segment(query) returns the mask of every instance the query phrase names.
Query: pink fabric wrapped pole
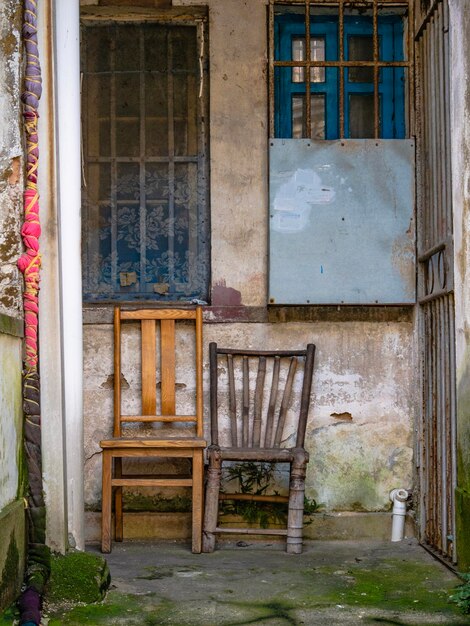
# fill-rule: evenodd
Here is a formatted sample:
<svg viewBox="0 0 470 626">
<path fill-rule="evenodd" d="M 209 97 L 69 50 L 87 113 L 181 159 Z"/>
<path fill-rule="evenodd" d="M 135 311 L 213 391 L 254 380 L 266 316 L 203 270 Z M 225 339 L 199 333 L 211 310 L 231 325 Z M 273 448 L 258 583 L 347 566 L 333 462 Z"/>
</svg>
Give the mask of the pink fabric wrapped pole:
<svg viewBox="0 0 470 626">
<path fill-rule="evenodd" d="M 50 573 L 50 553 L 46 543 L 46 514 L 43 491 L 42 472 L 40 390 L 38 367 L 38 301 L 41 261 L 39 247 L 39 239 L 41 232 L 39 216 L 39 197 L 37 185 L 39 156 L 37 123 L 39 99 L 41 95 L 41 71 L 37 43 L 37 9 L 36 0 L 24 0 L 24 14 L 23 35 L 26 57 L 24 91 L 22 95 L 26 148 L 26 182 L 24 196 L 24 223 L 21 230 L 25 250 L 18 261 L 18 266 L 24 277 L 24 295 L 25 350 L 23 384 L 24 430 L 24 443 L 29 485 L 27 497 L 28 543 L 27 565 L 25 575 L 25 588 L 19 600 L 20 624 L 39 625 L 41 618 L 40 614 L 41 598 Z"/>
<path fill-rule="evenodd" d="M 37 370 L 38 358 L 38 299 L 41 261 L 39 251 L 39 239 L 41 232 L 39 217 L 39 198 L 37 186 L 38 161 L 39 157 L 37 124 L 38 116 L 38 105 L 42 90 L 41 73 L 37 43 L 37 11 L 36 0 L 25 0 L 23 34 L 26 52 L 25 89 L 22 98 L 24 105 L 24 120 L 27 150 L 26 171 L 26 189 L 24 193 L 24 215 L 25 221 L 21 230 L 25 251 L 18 261 L 18 267 L 24 275 L 25 287 L 24 293 L 25 329 L 25 364 L 27 369 Z"/>
</svg>

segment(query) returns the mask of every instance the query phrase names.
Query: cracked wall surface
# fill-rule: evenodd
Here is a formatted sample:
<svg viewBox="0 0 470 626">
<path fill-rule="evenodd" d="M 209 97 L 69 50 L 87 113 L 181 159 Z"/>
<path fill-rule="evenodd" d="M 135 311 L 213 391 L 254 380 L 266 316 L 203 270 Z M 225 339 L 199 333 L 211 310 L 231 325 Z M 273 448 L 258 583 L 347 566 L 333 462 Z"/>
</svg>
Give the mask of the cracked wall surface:
<svg viewBox="0 0 470 626">
<path fill-rule="evenodd" d="M 0 612 L 18 595 L 23 577 L 25 548 L 25 522 L 23 496 L 24 482 L 22 454 L 22 425 L 23 421 L 22 404 L 22 277 L 15 264 L 22 251 L 20 232 L 22 218 L 23 156 L 20 111 L 21 69 L 21 42 L 22 2 L 18 0 L 3 0 L 0 4 L 0 234 Z"/>
<path fill-rule="evenodd" d="M 275 349 L 302 348 L 310 341 L 317 345 L 311 408 L 307 428 L 306 447 L 311 452 L 307 475 L 307 494 L 332 511 L 381 511 L 389 509 L 389 491 L 398 485 L 410 487 L 412 483 L 413 423 L 413 405 L 414 383 L 410 374 L 414 357 L 411 341 L 412 323 L 381 324 L 371 323 L 334 324 L 323 323 L 259 324 L 211 324 L 204 327 L 204 347 L 205 435 L 209 440 L 209 375 L 207 346 L 211 340 L 225 347 L 242 346 L 253 349 Z M 84 398 L 85 426 L 85 498 L 87 509 L 99 510 L 101 495 L 101 461 L 99 441 L 112 435 L 113 393 L 109 383 L 113 368 L 112 355 L 112 325 L 85 325 L 84 332 L 85 371 Z M 130 328 L 123 345 L 124 406 L 126 411 L 138 413 L 140 404 L 139 351 L 137 328 Z M 181 414 L 190 414 L 192 409 L 191 361 L 188 341 L 181 340 L 176 382 Z M 294 406 L 299 400 L 299 388 L 294 395 Z M 171 490 L 165 489 L 162 494 L 167 496 Z M 346 412 L 351 416 L 340 420 Z"/>
<path fill-rule="evenodd" d="M 17 317 L 21 315 L 22 278 L 15 264 L 22 251 L 20 236 L 22 214 L 23 166 L 23 154 L 20 113 L 21 71 L 21 43 L 20 34 L 22 3 L 17 0 L 7 0 L 0 5 L 0 86 L 0 109 L 2 113 L 0 121 L 0 312 Z"/>
<path fill-rule="evenodd" d="M 267 311 L 268 174 L 267 2 L 263 0 L 207 0 L 209 20 L 210 94 L 210 155 L 212 308 L 205 313 L 206 321 L 217 321 L 216 306 L 226 307 L 228 319 L 222 323 L 207 323 L 204 327 L 205 351 L 210 341 L 217 341 L 221 346 L 263 349 L 302 348 L 310 341 L 317 345 L 312 402 L 307 431 L 306 446 L 311 455 L 307 478 L 307 494 L 315 498 L 331 511 L 381 511 L 390 509 L 389 490 L 396 487 L 411 487 L 413 482 L 413 434 L 417 395 L 418 365 L 415 352 L 415 331 L 412 313 L 407 314 L 403 320 L 376 319 L 350 320 L 334 307 L 324 320 L 269 322 L 250 318 L 252 324 L 232 321 L 243 308 L 247 318 L 258 310 Z M 99 440 L 112 434 L 112 314 L 104 308 L 85 308 L 84 348 L 85 503 L 87 508 L 99 511 L 101 495 L 101 464 Z M 123 393 L 138 404 L 139 387 L 135 373 L 139 358 L 137 349 L 128 353 L 124 377 L 129 386 Z M 208 374 L 208 354 L 204 354 L 205 421 L 206 435 L 209 431 Z M 195 0 L 174 0 L 173 5 L 202 4 Z M 81 4 L 98 4 L 98 0 L 87 0 Z"/>
</svg>

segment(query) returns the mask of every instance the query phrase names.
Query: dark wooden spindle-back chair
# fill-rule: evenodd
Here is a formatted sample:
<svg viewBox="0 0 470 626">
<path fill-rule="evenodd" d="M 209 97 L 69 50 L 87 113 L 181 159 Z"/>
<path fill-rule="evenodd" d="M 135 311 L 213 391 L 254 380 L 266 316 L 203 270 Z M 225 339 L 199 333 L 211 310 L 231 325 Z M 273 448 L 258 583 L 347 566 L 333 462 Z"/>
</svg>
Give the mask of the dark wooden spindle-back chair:
<svg viewBox="0 0 470 626">
<path fill-rule="evenodd" d="M 112 490 L 115 489 L 115 541 L 123 541 L 123 520 L 122 487 L 145 487 L 187 486 L 192 488 L 192 550 L 196 553 L 201 552 L 203 493 L 203 473 L 204 469 L 203 452 L 207 442 L 203 438 L 202 355 L 202 309 L 198 307 L 190 310 L 170 309 L 148 309 L 125 311 L 115 306 L 114 325 L 114 419 L 113 438 L 101 441 L 102 455 L 102 552 L 111 552 L 111 524 Z M 121 341 L 122 327 L 125 322 L 139 323 L 141 342 L 141 415 L 123 415 L 121 403 Z M 176 354 L 176 324 L 180 321 L 191 322 L 194 330 L 195 344 L 194 353 L 195 361 L 188 366 L 195 372 L 195 415 L 178 415 L 176 409 L 176 381 L 175 376 Z M 189 476 L 174 475 L 170 476 L 123 474 L 122 459 L 141 458 L 186 458 L 192 460 L 192 470 Z M 122 437 L 122 423 L 147 424 L 160 423 L 160 427 L 142 437 Z M 160 390 L 160 410 L 157 415 L 157 360 L 159 364 Z M 165 424 L 171 431 L 166 433 L 160 429 Z M 187 426 L 193 424 L 193 433 Z M 137 355 L 136 364 L 140 363 Z"/>
<path fill-rule="evenodd" d="M 301 553 L 302 542 L 305 478 L 308 455 L 304 447 L 305 434 L 310 401 L 315 349 L 314 344 L 308 344 L 305 350 L 289 351 L 264 351 L 240 350 L 219 348 L 215 342 L 209 345 L 210 363 L 211 445 L 208 449 L 209 468 L 206 495 L 203 535 L 203 552 L 212 552 L 215 546 L 215 536 L 220 533 L 240 533 L 240 528 L 218 527 L 219 499 L 249 499 L 263 501 L 283 501 L 288 503 L 287 529 L 242 529 L 249 534 L 287 535 L 287 553 Z M 221 473 L 223 461 L 289 463 L 290 473 L 289 496 L 221 493 Z M 286 433 L 288 411 L 291 404 L 296 373 L 302 377 L 300 397 L 294 419 L 290 419 L 290 433 Z M 250 371 L 254 371 L 252 361 L 256 362 L 257 372 L 254 390 L 250 390 Z M 218 383 L 219 372 L 227 372 L 227 383 L 223 388 Z M 242 380 L 242 389 L 237 389 L 236 382 Z M 267 400 L 263 411 L 263 399 Z M 267 386 L 271 382 L 270 391 Z"/>
</svg>

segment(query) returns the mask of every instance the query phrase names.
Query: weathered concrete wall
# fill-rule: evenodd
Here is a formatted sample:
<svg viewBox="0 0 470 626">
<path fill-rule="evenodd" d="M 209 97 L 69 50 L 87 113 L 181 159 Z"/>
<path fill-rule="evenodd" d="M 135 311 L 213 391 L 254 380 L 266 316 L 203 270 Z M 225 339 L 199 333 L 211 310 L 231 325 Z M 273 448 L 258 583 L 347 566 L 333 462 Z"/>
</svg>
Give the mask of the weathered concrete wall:
<svg viewBox="0 0 470 626">
<path fill-rule="evenodd" d="M 22 212 L 23 156 L 20 119 L 21 51 L 20 30 L 23 4 L 18 0 L 6 0 L 0 4 L 0 130 L 0 611 L 15 597 L 22 582 L 25 548 L 23 489 L 22 430 L 22 395 L 21 382 L 22 360 L 22 315 L 21 308 L 22 280 L 15 263 L 21 252 L 20 228 Z"/>
<path fill-rule="evenodd" d="M 23 579 L 25 556 L 25 518 L 23 497 L 25 486 L 23 451 L 22 375 L 22 342 L 23 326 L 21 321 L 0 313 L 0 612 L 17 596 Z"/>
<path fill-rule="evenodd" d="M 20 454 L 22 443 L 22 404 L 21 371 L 21 357 L 22 343 L 20 338 L 6 334 L 0 333 L 0 417 L 0 510 L 10 503 L 17 497 L 20 474 Z M 1 315 L 0 322 L 5 318 Z"/>
<path fill-rule="evenodd" d="M 308 342 L 316 342 L 317 350 L 311 411 L 307 430 L 306 445 L 311 454 L 307 480 L 307 493 L 325 505 L 326 510 L 380 511 L 389 509 L 389 490 L 399 485 L 409 487 L 413 481 L 411 476 L 413 399 L 414 386 L 411 365 L 414 359 L 411 343 L 411 324 L 403 322 L 391 324 L 361 323 L 219 324 L 205 325 L 204 345 L 212 341 L 228 346 L 242 345 L 255 349 L 302 347 Z M 85 496 L 87 507 L 95 509 L 99 507 L 101 462 L 98 443 L 101 438 L 110 437 L 112 428 L 112 327 L 108 325 L 85 325 L 85 338 Z M 137 373 L 139 349 L 134 328 L 126 341 L 123 350 L 124 401 L 127 411 L 138 411 L 140 388 Z M 186 385 L 181 403 L 189 412 L 191 389 L 184 364 L 190 360 L 188 356 L 180 362 L 181 374 L 177 375 L 177 384 Z M 208 427 L 208 358 L 205 354 L 206 423 Z M 336 417 L 348 412 L 352 417 L 346 420 Z"/>
<path fill-rule="evenodd" d="M 25 520 L 23 496 L 25 487 L 24 480 L 22 390 L 22 321 L 0 313 L 0 612 L 17 596 L 23 579 L 25 556 Z"/>
<path fill-rule="evenodd" d="M 17 316 L 21 310 L 21 279 L 15 262 L 21 251 L 19 235 L 21 220 L 22 162 L 22 150 L 20 124 L 20 41 L 21 3 L 17 0 L 9 0 L 0 4 L 0 110 L 2 114 L 0 122 L 0 312 Z"/>
<path fill-rule="evenodd" d="M 470 568 L 470 537 L 468 531 L 470 516 L 470 248 L 469 244 L 470 238 L 470 59 L 468 53 L 470 42 L 470 34 L 468 28 L 470 21 L 470 2 L 466 0 L 451 0 L 451 83 L 453 87 L 451 117 L 452 135 L 453 207 L 454 213 L 455 289 L 456 338 L 457 398 L 457 481 L 458 485 L 456 493 L 457 553 L 459 567 L 463 570 Z"/>
<path fill-rule="evenodd" d="M 246 317 L 254 323 L 206 323 L 204 345 L 213 339 L 228 346 L 248 346 L 261 349 L 302 346 L 313 341 L 318 348 L 314 379 L 314 393 L 306 444 L 311 453 L 306 492 L 323 503 L 327 511 L 383 511 L 389 508 L 388 492 L 393 487 L 410 487 L 412 483 L 412 440 L 415 416 L 417 363 L 414 351 L 414 328 L 411 314 L 400 321 L 374 316 L 370 311 L 355 321 L 344 321 L 334 307 L 319 321 L 268 323 L 266 314 L 268 214 L 267 169 L 268 108 L 267 79 L 267 9 L 265 0 L 208 0 L 209 13 L 211 200 L 212 253 L 212 306 L 233 306 L 233 315 L 226 309 L 227 320 L 237 318 L 240 305 L 247 306 Z M 110 434 L 112 421 L 112 336 L 109 313 L 103 315 L 86 310 L 85 340 L 84 349 L 85 397 L 85 497 L 87 508 L 100 508 L 100 470 L 99 439 Z M 205 321 L 214 321 L 220 313 L 208 309 Z M 345 421 L 331 414 L 351 413 L 352 419 Z M 200 1 L 177 0 L 173 4 L 201 4 Z M 209 405 L 206 400 L 206 426 Z M 206 353 L 206 391 L 208 386 Z"/>
</svg>

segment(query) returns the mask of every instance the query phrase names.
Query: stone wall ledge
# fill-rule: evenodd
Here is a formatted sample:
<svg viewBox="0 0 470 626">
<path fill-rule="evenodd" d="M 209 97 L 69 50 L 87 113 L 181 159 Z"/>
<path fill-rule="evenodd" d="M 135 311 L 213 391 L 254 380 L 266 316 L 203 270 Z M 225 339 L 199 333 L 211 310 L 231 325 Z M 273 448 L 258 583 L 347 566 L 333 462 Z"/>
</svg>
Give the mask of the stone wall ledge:
<svg viewBox="0 0 470 626">
<path fill-rule="evenodd" d="M 335 512 L 313 514 L 312 523 L 304 527 L 304 538 L 314 540 L 368 540 L 387 541 L 391 538 L 392 517 L 390 512 Z M 124 514 L 124 538 L 132 540 L 189 540 L 191 529 L 191 518 L 190 513 L 150 513 L 142 512 L 136 513 L 130 512 Z M 100 542 L 101 533 L 100 529 L 101 517 L 100 512 L 85 512 L 85 538 L 88 543 Z M 408 513 L 406 520 L 405 531 L 405 538 L 415 537 L 415 525 L 413 515 Z M 224 539 L 252 539 L 256 536 L 244 535 L 225 535 Z M 256 539 L 266 541 L 266 537 L 257 536 Z M 270 540 L 280 541 L 278 537 L 273 536 Z M 240 519 L 240 527 L 246 526 Z M 230 521 L 225 516 L 224 521 Z M 234 522 L 231 517 L 230 524 Z"/>
<path fill-rule="evenodd" d="M 0 334 L 5 334 L 10 335 L 21 338 L 24 337 L 24 324 L 23 319 L 11 316 L 4 313 L 0 313 Z"/>
<path fill-rule="evenodd" d="M 19 593 L 23 579 L 26 554 L 25 533 L 25 522 L 24 501 L 22 498 L 13 501 L 0 510 L 0 614 L 8 606 L 12 603 Z"/>
</svg>

